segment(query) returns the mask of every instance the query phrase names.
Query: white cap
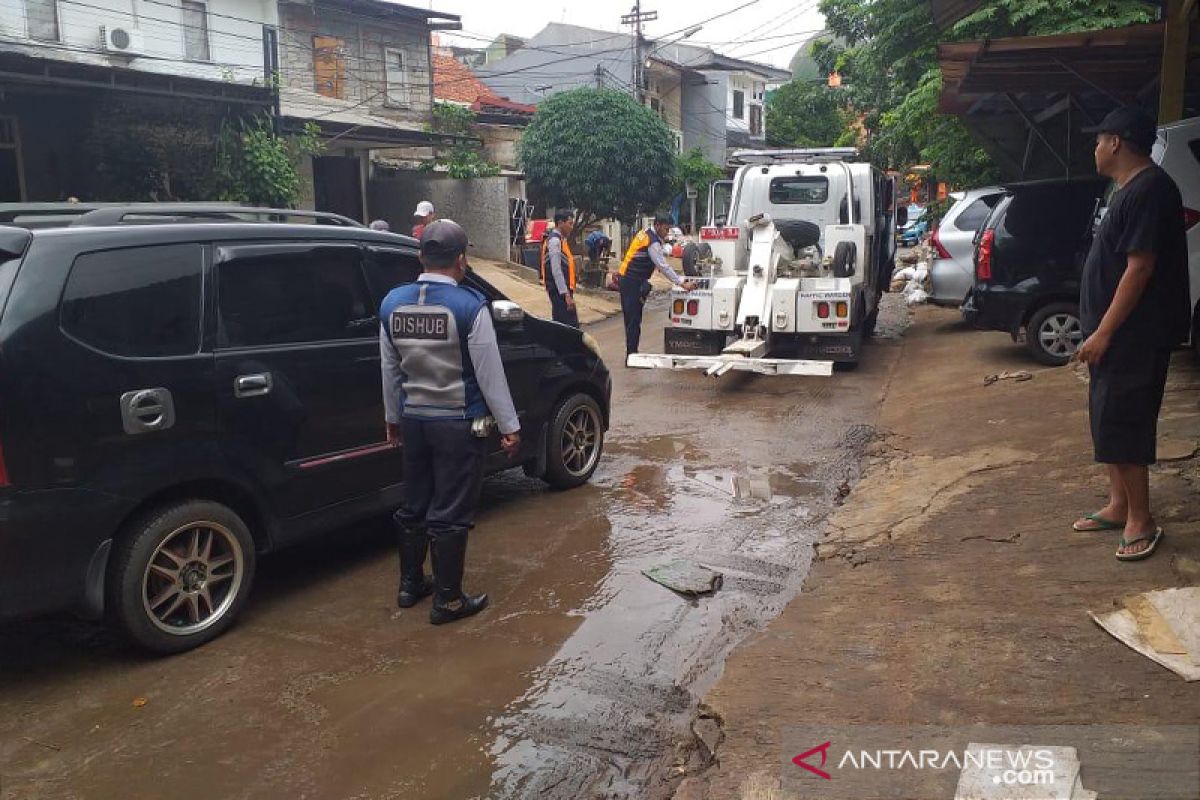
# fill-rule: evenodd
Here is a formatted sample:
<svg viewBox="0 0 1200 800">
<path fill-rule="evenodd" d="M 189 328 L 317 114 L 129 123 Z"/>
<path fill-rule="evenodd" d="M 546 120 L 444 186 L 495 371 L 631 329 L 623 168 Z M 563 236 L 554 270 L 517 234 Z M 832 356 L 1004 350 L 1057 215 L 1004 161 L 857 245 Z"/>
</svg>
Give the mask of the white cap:
<svg viewBox="0 0 1200 800">
<path fill-rule="evenodd" d="M 416 217 L 423 217 L 434 213 L 434 207 L 432 203 L 428 201 L 420 201 L 417 206 L 413 216 Z"/>
</svg>

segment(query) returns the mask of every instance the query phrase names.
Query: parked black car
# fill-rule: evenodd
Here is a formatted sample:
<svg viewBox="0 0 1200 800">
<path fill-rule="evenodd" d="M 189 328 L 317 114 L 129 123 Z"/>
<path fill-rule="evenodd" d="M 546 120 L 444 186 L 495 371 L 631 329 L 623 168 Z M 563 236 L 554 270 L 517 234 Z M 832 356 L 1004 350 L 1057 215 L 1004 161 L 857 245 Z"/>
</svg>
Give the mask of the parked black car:
<svg viewBox="0 0 1200 800">
<path fill-rule="evenodd" d="M 1026 346 L 1034 358 L 1047 365 L 1066 365 L 1083 339 L 1079 315 L 1079 292 L 1083 264 L 1090 246 L 1094 226 L 1109 182 L 1105 179 L 1092 178 L 1075 180 L 1043 181 L 1005 186 L 1008 195 L 998 203 L 977 235 L 974 255 L 975 283 L 961 309 L 966 321 L 981 329 L 1005 331 L 1018 341 L 1024 332 Z"/>
<path fill-rule="evenodd" d="M 162 653 L 182 651 L 214 638 L 231 625 L 247 598 L 258 556 L 316 534 L 396 507 L 402 486 L 400 449 L 386 444 L 382 402 L 377 311 L 384 293 L 420 274 L 415 240 L 328 217 L 313 225 L 197 220 L 153 225 L 154 211 L 100 209 L 62 227 L 34 230 L 0 225 L 0 619 L 75 607 L 93 616 L 105 615 L 138 645 Z M 507 460 L 495 438 L 487 467 L 493 472 L 519 465 L 558 488 L 587 482 L 599 461 L 609 420 L 610 376 L 590 337 L 572 328 L 528 316 L 473 272 L 466 281 L 489 296 L 502 356 L 522 424 L 523 444 L 518 462 Z"/>
</svg>

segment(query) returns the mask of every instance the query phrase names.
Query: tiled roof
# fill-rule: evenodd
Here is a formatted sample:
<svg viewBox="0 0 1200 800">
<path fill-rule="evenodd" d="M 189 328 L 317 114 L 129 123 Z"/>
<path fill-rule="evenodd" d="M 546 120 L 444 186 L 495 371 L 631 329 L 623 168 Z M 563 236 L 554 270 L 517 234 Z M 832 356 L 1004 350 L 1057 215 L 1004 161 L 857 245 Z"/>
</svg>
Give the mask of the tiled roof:
<svg viewBox="0 0 1200 800">
<path fill-rule="evenodd" d="M 473 107 L 484 108 L 498 108 L 521 114 L 532 114 L 536 111 L 535 107 L 510 101 L 496 96 L 469 68 L 451 56 L 433 52 L 434 98 L 441 101 L 460 103 Z"/>
</svg>

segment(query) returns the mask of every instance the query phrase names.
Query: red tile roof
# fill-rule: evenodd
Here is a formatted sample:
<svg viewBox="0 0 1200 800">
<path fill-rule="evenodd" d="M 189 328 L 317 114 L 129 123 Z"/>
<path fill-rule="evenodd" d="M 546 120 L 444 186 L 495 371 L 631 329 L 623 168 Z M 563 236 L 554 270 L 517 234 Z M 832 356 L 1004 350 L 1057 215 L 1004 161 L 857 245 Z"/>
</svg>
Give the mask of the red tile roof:
<svg viewBox="0 0 1200 800">
<path fill-rule="evenodd" d="M 466 104 L 477 111 L 498 109 L 512 113 L 532 115 L 537 109 L 533 106 L 517 103 L 497 96 L 466 66 L 451 56 L 433 52 L 433 65 L 434 96 L 436 100 Z"/>
</svg>

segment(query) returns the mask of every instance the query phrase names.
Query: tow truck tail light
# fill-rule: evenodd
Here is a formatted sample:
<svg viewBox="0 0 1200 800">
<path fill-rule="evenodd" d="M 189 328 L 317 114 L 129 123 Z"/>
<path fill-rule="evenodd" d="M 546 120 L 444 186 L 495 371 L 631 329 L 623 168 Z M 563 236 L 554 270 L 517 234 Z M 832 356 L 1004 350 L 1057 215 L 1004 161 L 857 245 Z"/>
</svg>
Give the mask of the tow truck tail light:
<svg viewBox="0 0 1200 800">
<path fill-rule="evenodd" d="M 673 301 L 672 308 L 672 313 L 677 316 L 682 315 L 685 309 L 685 301 L 682 299 L 677 299 Z"/>
<path fill-rule="evenodd" d="M 1200 211 L 1184 207 L 1184 218 L 1185 230 L 1190 230 L 1198 224 L 1200 224 Z"/>
<path fill-rule="evenodd" d="M 976 263 L 976 278 L 981 281 L 989 281 L 992 277 L 992 253 L 995 237 L 994 229 L 988 229 L 983 232 L 980 242 Z"/>
<path fill-rule="evenodd" d="M 846 318 L 848 315 L 848 303 L 843 301 L 836 303 L 836 313 L 837 317 L 842 318 Z"/>
<path fill-rule="evenodd" d="M 692 299 L 687 301 L 686 311 L 689 316 L 694 316 L 698 314 L 699 310 L 699 304 L 697 299 Z"/>
<path fill-rule="evenodd" d="M 830 307 L 828 302 L 819 302 L 817 305 L 817 316 L 821 319 L 827 319 L 830 315 Z"/>
<path fill-rule="evenodd" d="M 949 259 L 952 257 L 940 241 L 939 232 L 939 228 L 935 226 L 933 229 L 931 236 L 931 243 L 935 251 L 937 258 L 945 259 Z"/>
</svg>

